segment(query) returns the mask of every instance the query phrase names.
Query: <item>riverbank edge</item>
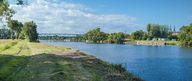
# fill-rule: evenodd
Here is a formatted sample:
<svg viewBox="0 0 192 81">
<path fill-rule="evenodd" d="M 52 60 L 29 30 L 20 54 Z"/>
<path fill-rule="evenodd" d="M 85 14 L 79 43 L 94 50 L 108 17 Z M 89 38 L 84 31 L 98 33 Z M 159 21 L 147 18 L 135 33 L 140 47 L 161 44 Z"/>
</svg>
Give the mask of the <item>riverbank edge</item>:
<svg viewBox="0 0 192 81">
<path fill-rule="evenodd" d="M 141 40 L 137 40 L 139 41 L 135 41 L 135 45 L 140 45 L 153 46 L 180 46 L 180 45 L 179 41 L 151 41 Z"/>
<path fill-rule="evenodd" d="M 44 45 L 42 46 L 48 47 L 49 50 L 51 50 L 51 48 L 55 48 L 59 49 L 59 50 L 57 52 L 51 53 L 49 54 L 52 54 L 67 58 L 68 59 L 75 59 L 71 61 L 78 61 L 79 59 L 80 58 L 82 57 L 82 59 L 81 60 L 88 60 L 83 58 L 85 57 L 93 59 L 90 61 L 89 59 L 89 64 L 90 62 L 93 63 L 102 63 L 100 64 L 96 64 L 96 66 L 98 68 L 102 65 L 106 67 L 104 68 L 110 68 L 110 70 L 112 70 L 113 72 L 113 70 L 118 72 L 117 75 L 114 71 L 115 74 L 110 74 L 110 77 L 108 74 L 108 76 L 113 79 L 109 80 L 110 81 L 143 81 L 143 80 L 135 76 L 131 73 L 130 74 L 127 70 L 126 71 L 124 67 L 121 66 L 123 65 L 116 65 L 108 63 L 99 59 L 95 57 L 80 51 L 81 50 L 76 50 L 72 49 L 72 48 L 67 48 L 68 49 L 66 52 L 65 50 L 65 54 L 63 50 L 60 50 L 61 49 L 62 49 L 66 50 L 67 49 L 63 47 L 60 47 L 49 45 L 38 43 L 32 43 L 36 45 L 34 46 L 40 45 Z M 9 46 L 7 49 L 7 45 L 6 47 L 5 45 L 6 49 L 0 50 L 2 51 L 10 49 L 8 48 L 13 48 L 10 45 L 10 44 L 8 44 Z M 128 78 L 128 80 L 122 80 L 123 76 L 124 78 Z M 14 44 L 15 47 L 15 44 L 18 44 L 22 42 L 18 42 Z M 90 64 L 93 65 L 94 66 L 88 66 L 91 67 L 95 66 L 95 64 Z M 35 54 L 31 53 L 34 54 L 31 56 L 37 55 Z M 48 54 L 46 53 L 40 53 L 43 54 Z M 98 75 L 96 76 L 100 76 L 102 75 Z M 71 49 L 70 50 L 69 52 L 69 49 Z M 79 58 L 78 59 L 77 59 L 75 58 Z M 80 61 L 83 62 L 84 62 L 84 61 Z M 114 79 L 116 80 L 111 80 Z M 41 49 L 43 49 L 42 47 Z M 12 45 L 12 42 L 11 44 Z M 68 55 L 65 55 L 66 54 Z"/>
<path fill-rule="evenodd" d="M 129 78 L 132 78 L 129 80 L 124 80 L 127 81 L 146 81 L 142 79 L 137 76 L 136 76 L 128 71 L 129 70 L 124 69 L 126 68 L 124 67 L 120 64 L 113 64 L 102 60 L 90 54 L 87 54 L 89 53 L 76 49 L 72 48 L 68 48 L 70 49 L 77 54 L 80 53 L 80 57 L 87 57 L 85 56 L 93 58 L 95 61 L 102 63 L 106 65 L 110 66 L 110 68 L 114 68 L 120 71 L 121 72 L 122 72 L 129 76 Z M 117 76 L 112 76 L 114 80 L 111 79 L 111 80 L 108 81 L 125 81 L 123 80 L 119 80 L 114 78 Z M 64 48 L 65 47 L 55 46 L 54 47 Z M 54 46 L 52 45 L 47 45 L 50 46 Z M 40 44 L 42 43 L 40 42 L 39 42 Z M 106 44 L 108 43 L 103 43 Z M 43 44 L 46 45 L 48 44 Z M 99 44 L 101 44 L 100 42 Z"/>
<path fill-rule="evenodd" d="M 121 44 L 122 46 L 122 44 L 125 45 L 136 45 L 149 46 L 181 46 L 179 41 L 154 41 L 150 40 L 152 41 L 142 40 L 132 40 L 125 42 Z M 118 44 L 116 43 L 104 43 L 106 42 L 100 43 L 96 43 L 90 42 L 80 41 L 80 42 L 90 44 Z M 54 41 L 65 42 L 67 41 L 57 40 L 39 40 L 42 41 Z M 142 43 L 138 44 L 138 42 L 143 42 L 148 44 L 140 44 Z M 71 41 L 73 42 L 77 42 L 79 41 Z"/>
</svg>

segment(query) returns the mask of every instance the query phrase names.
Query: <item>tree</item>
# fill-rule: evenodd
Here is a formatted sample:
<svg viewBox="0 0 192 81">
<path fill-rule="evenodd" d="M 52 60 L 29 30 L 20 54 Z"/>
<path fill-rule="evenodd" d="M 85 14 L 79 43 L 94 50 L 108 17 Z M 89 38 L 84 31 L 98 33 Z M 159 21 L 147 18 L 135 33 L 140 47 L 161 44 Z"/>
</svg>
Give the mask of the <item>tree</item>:
<svg viewBox="0 0 192 81">
<path fill-rule="evenodd" d="M 0 29 L 0 39 L 10 39 L 11 38 L 11 34 L 12 32 L 10 30 L 6 29 Z"/>
<path fill-rule="evenodd" d="M 108 42 L 110 43 L 123 44 L 124 42 L 124 40 L 127 36 L 128 38 L 128 35 L 120 32 L 118 33 L 113 33 L 108 36 Z"/>
<path fill-rule="evenodd" d="M 187 25 L 189 26 L 184 26 L 181 28 L 180 29 L 181 33 L 179 35 L 179 39 L 181 43 L 182 46 L 191 47 L 192 47 L 192 25 Z"/>
<path fill-rule="evenodd" d="M 160 37 L 163 38 L 167 38 L 169 34 L 169 30 L 167 26 L 165 25 L 160 25 L 160 33 L 161 33 Z"/>
<path fill-rule="evenodd" d="M 11 37 L 13 37 L 15 34 L 17 39 L 18 39 L 23 26 L 23 24 L 17 20 L 12 20 L 8 21 L 8 27 L 15 33 L 11 35 L 13 36 Z"/>
<path fill-rule="evenodd" d="M 164 38 L 168 37 L 168 36 L 170 33 L 169 29 L 166 25 L 152 24 L 148 24 L 146 30 L 147 28 L 148 35 L 149 37 L 158 38 Z"/>
<path fill-rule="evenodd" d="M 3 15 L 6 19 L 8 21 L 13 20 L 10 18 L 12 18 L 15 13 L 17 13 L 12 9 L 10 8 L 6 10 L 3 14 Z"/>
<path fill-rule="evenodd" d="M 107 34 L 101 31 L 100 28 L 96 28 L 96 29 L 91 30 L 84 35 L 84 39 L 90 41 L 94 43 L 98 43 L 102 42 L 107 39 Z"/>
<path fill-rule="evenodd" d="M 148 34 L 146 32 L 142 32 L 145 34 L 143 35 L 142 36 L 142 40 L 147 40 L 147 38 L 149 38 Z"/>
<path fill-rule="evenodd" d="M 152 30 L 151 28 L 152 36 L 153 37 L 157 38 L 161 36 L 160 27 L 161 26 L 157 24 L 153 24 L 155 25 L 152 25 Z"/>
<path fill-rule="evenodd" d="M 144 39 L 145 32 L 141 30 L 134 32 L 131 34 L 132 39 L 135 40 L 140 40 Z"/>
<path fill-rule="evenodd" d="M 147 27 L 148 36 L 151 36 L 151 24 L 148 24 Z"/>
<path fill-rule="evenodd" d="M 35 23 L 32 21 L 28 22 L 26 22 L 23 27 L 22 34 L 24 37 L 26 39 L 31 42 L 37 42 L 38 40 L 38 34 L 36 28 L 37 30 L 37 26 L 36 23 Z"/>
<path fill-rule="evenodd" d="M 11 18 L 13 15 L 14 13 L 15 15 L 15 11 L 13 9 L 9 8 L 9 4 L 8 4 L 7 0 L 0 0 L 0 16 L 4 16 L 7 20 L 11 20 Z"/>
<path fill-rule="evenodd" d="M 1 17 L 4 13 L 6 11 L 10 8 L 8 8 L 7 0 L 0 0 L 0 15 Z"/>
<path fill-rule="evenodd" d="M 0 15 L 1 17 L 5 17 L 8 21 L 12 19 L 11 18 L 15 12 L 13 9 L 10 9 L 8 4 L 7 0 L 0 0 Z M 13 32 L 9 30 L 5 30 L 8 32 L 3 32 L 10 35 L 14 35 L 13 34 Z M 7 39 L 9 37 L 7 34 Z M 11 36 L 11 37 L 12 37 L 13 36 Z"/>
</svg>

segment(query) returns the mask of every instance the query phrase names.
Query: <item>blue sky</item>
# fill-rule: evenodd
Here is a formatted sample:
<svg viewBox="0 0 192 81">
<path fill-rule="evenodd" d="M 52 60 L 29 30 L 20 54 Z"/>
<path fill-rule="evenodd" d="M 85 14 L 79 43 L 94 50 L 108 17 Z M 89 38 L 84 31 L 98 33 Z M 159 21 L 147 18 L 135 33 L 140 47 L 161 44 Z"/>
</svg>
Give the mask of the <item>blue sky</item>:
<svg viewBox="0 0 192 81">
<path fill-rule="evenodd" d="M 131 30 L 144 29 L 146 24 L 150 23 L 154 23 L 170 25 L 174 26 L 175 25 L 177 29 L 183 25 L 188 25 L 186 24 L 192 23 L 192 0 L 52 0 L 60 3 L 61 2 L 65 2 L 77 5 L 82 5 L 86 7 L 88 9 L 87 12 L 89 12 L 93 13 L 97 15 L 110 15 L 108 14 L 115 15 L 121 15 L 133 18 L 135 19 L 134 23 L 138 26 L 134 28 L 130 28 L 130 33 L 131 32 L 133 32 Z M 11 3 L 15 2 L 13 1 L 15 0 L 10 0 Z M 30 0 L 28 1 L 31 3 L 34 1 Z M 47 1 L 52 1 L 50 0 L 44 0 Z M 125 29 L 123 28 L 122 28 L 123 30 Z"/>
<path fill-rule="evenodd" d="M 192 0 L 70 0 L 68 1 L 78 3 L 82 4 L 85 4 L 95 9 L 95 12 L 102 14 L 107 14 L 111 13 L 116 14 L 124 14 L 126 15 L 135 17 L 139 19 L 143 24 L 150 23 L 170 24 L 175 25 L 183 25 L 187 24 L 192 23 Z"/>
</svg>

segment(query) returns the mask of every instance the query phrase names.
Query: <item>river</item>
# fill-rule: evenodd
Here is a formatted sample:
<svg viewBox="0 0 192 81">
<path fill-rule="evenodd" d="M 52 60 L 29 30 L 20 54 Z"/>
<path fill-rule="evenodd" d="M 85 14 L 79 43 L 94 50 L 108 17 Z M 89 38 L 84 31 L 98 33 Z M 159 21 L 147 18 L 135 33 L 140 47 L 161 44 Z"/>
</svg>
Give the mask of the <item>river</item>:
<svg viewBox="0 0 192 81">
<path fill-rule="evenodd" d="M 86 53 L 113 64 L 123 64 L 124 67 L 130 72 L 137 76 L 138 76 L 147 81 L 192 81 L 192 48 L 186 48 L 174 46 L 142 46 L 130 45 L 110 44 L 88 44 L 80 42 L 69 42 L 49 41 L 41 41 L 41 43 L 57 46 L 74 48 L 75 49 L 80 50 Z"/>
</svg>

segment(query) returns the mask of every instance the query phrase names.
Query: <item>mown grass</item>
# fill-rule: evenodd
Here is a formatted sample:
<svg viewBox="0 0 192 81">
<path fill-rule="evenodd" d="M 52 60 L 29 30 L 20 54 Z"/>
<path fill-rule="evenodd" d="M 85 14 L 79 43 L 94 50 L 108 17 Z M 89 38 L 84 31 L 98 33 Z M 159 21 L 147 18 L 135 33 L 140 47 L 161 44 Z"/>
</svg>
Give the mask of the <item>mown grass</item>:
<svg viewBox="0 0 192 81">
<path fill-rule="evenodd" d="M 17 41 L 13 41 L 9 42 L 2 42 L 0 45 L 0 52 L 8 49 L 13 46 L 17 44 Z"/>
<path fill-rule="evenodd" d="M 51 46 L 35 43 L 31 43 L 24 41 L 16 41 L 16 44 L 12 44 L 9 48 L 0 52 L 0 81 L 142 81 L 142 80 L 129 73 L 120 65 L 112 65 L 108 63 L 102 61 L 92 56 L 88 56 L 83 53 L 79 52 L 75 52 L 75 51 L 69 48 L 63 48 Z M 1 44 L 0 48 L 10 44 L 10 41 L 6 44 Z M 15 42 L 15 41 L 11 41 L 11 42 Z"/>
</svg>

